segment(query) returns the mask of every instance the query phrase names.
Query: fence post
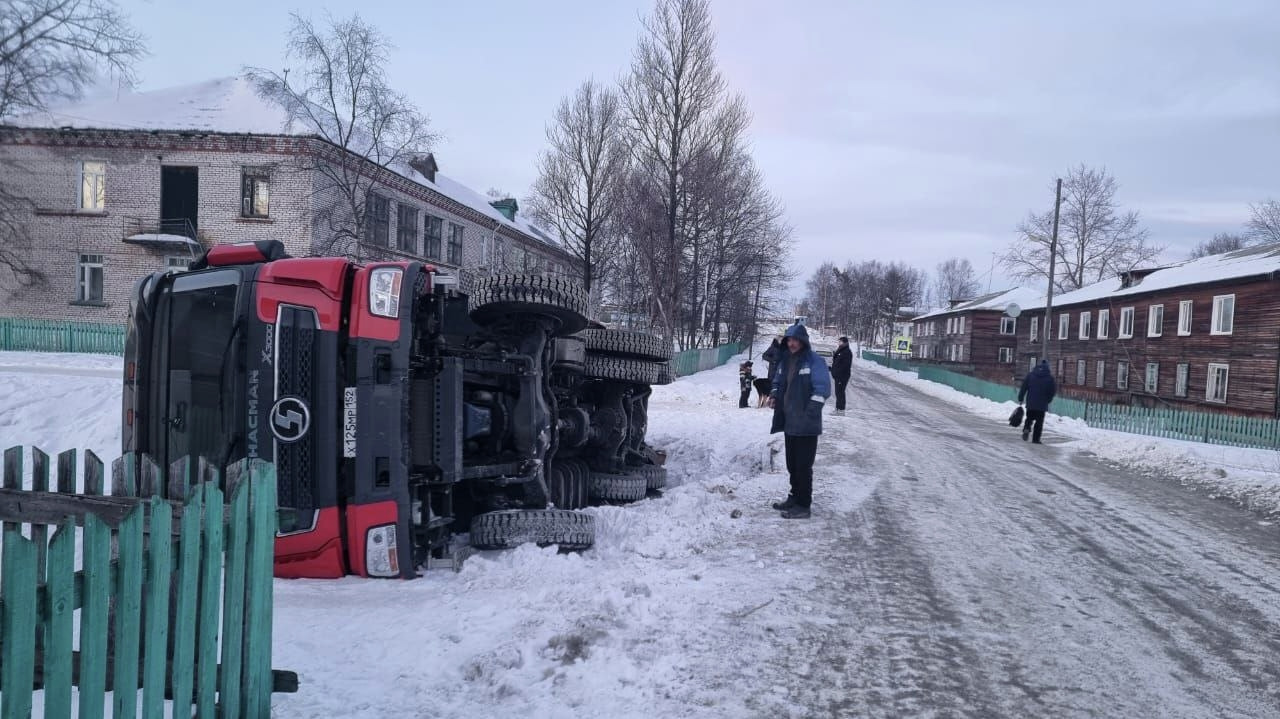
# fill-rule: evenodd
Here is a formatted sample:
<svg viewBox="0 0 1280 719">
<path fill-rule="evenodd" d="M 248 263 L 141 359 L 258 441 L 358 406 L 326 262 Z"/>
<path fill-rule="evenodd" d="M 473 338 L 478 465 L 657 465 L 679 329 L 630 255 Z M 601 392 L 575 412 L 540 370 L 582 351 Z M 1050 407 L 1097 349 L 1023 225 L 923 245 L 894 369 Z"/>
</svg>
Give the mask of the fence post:
<svg viewBox="0 0 1280 719">
<path fill-rule="evenodd" d="M 4 603 L 0 615 L 0 633 L 3 637 L 1 676 L 3 691 L 0 695 L 0 714 L 5 719 L 24 719 L 31 716 L 34 679 L 37 616 L 36 611 L 36 553 L 34 544 L 22 536 L 20 530 L 6 528 L 3 533 L 3 547 L 0 551 L 2 570 L 0 574 L 0 593 Z"/>
</svg>

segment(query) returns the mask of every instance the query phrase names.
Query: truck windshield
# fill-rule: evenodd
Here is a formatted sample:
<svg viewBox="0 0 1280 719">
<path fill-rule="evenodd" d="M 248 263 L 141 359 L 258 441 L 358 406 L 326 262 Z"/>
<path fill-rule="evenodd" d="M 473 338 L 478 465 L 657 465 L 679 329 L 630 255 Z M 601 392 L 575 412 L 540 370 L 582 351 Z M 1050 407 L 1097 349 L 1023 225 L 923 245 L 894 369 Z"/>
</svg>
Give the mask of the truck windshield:
<svg viewBox="0 0 1280 719">
<path fill-rule="evenodd" d="M 161 329 L 167 362 L 161 395 L 158 399 L 162 404 L 164 460 L 167 464 L 186 456 L 207 458 L 213 462 L 221 462 L 234 426 L 231 417 L 225 415 L 235 407 L 233 373 L 237 316 L 236 301 L 241 278 L 235 269 L 176 276 L 169 291 Z"/>
</svg>

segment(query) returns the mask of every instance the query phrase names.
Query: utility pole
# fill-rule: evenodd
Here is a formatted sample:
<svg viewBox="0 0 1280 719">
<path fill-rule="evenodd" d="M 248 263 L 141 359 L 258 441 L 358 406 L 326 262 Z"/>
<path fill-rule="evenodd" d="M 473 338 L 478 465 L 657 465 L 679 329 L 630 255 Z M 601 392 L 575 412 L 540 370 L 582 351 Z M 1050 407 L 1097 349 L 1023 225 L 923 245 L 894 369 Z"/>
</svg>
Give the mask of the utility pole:
<svg viewBox="0 0 1280 719">
<path fill-rule="evenodd" d="M 1047 362 L 1049 355 L 1048 351 L 1051 328 L 1051 316 L 1055 274 L 1056 250 L 1058 236 L 1062 181 L 1059 177 L 1056 183 L 1056 191 L 1054 215 L 1051 239 L 1048 278 L 1049 278 L 1046 302 L 1044 330 L 1042 341 L 1042 352 L 1041 359 Z"/>
</svg>

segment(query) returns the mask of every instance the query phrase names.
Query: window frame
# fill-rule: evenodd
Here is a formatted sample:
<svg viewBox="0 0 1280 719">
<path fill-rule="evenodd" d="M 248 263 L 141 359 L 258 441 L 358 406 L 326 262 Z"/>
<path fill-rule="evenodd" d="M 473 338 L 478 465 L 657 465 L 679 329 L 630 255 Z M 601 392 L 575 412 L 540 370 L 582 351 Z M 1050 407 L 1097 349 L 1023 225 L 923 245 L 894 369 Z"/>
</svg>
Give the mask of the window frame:
<svg viewBox="0 0 1280 719">
<path fill-rule="evenodd" d="M 450 222 L 446 248 L 447 256 L 444 261 L 454 265 L 461 266 L 462 262 L 464 235 L 464 227 L 461 223 Z"/>
<path fill-rule="evenodd" d="M 1210 330 L 1210 335 L 1232 335 L 1234 327 L 1235 293 L 1220 295 L 1214 296 Z M 1226 317 L 1226 321 L 1229 326 L 1225 330 L 1220 328 L 1223 318 L 1224 313 L 1222 308 L 1226 304 L 1226 300 L 1230 300 L 1231 310 L 1228 317 Z"/>
<path fill-rule="evenodd" d="M 1092 313 L 1089 311 L 1084 311 L 1079 314 L 1078 340 L 1086 340 L 1090 339 Z"/>
<path fill-rule="evenodd" d="M 424 256 L 431 259 L 443 259 L 442 251 L 443 245 L 443 236 L 444 218 L 424 212 Z"/>
<path fill-rule="evenodd" d="M 1205 401 L 1220 404 L 1226 404 L 1229 385 L 1229 370 L 1230 368 L 1228 363 L 1220 363 L 1212 362 L 1208 364 L 1208 374 L 1206 382 Z M 1221 369 L 1221 399 L 1215 396 L 1218 384 L 1216 371 Z"/>
<path fill-rule="evenodd" d="M 1037 341 L 1038 335 L 1038 317 L 1032 317 L 1030 322 L 1029 339 L 1032 342 Z"/>
<path fill-rule="evenodd" d="M 98 213 L 105 212 L 105 179 L 107 164 L 106 160 L 81 160 L 79 164 L 78 203 L 78 209 L 83 212 L 92 213 Z M 90 177 L 96 178 L 92 186 L 93 198 L 91 202 L 87 203 L 90 188 L 88 181 Z M 92 164 L 101 167 L 100 171 L 90 173 L 87 166 Z"/>
<path fill-rule="evenodd" d="M 408 203 L 398 202 L 397 207 L 397 249 L 414 254 L 418 254 L 418 240 L 417 233 L 419 208 Z M 406 238 L 409 242 L 406 247 Z"/>
<path fill-rule="evenodd" d="M 1189 370 L 1190 364 L 1185 362 L 1176 363 L 1175 380 L 1175 387 L 1174 396 L 1184 398 L 1188 397 L 1189 391 Z"/>
<path fill-rule="evenodd" d="M 999 334 L 1007 336 L 1016 334 L 1016 318 L 1005 316 L 1000 317 L 1000 325 Z M 1006 331 L 1006 325 L 1008 328 Z"/>
<path fill-rule="evenodd" d="M 1164 304 L 1155 304 L 1148 307 L 1147 337 L 1161 337 L 1163 332 Z"/>
<path fill-rule="evenodd" d="M 1099 309 L 1098 314 L 1097 335 L 1097 339 L 1107 339 L 1109 335 L 1109 327 L 1110 309 Z"/>
<path fill-rule="evenodd" d="M 105 268 L 104 255 L 96 253 L 79 253 L 76 268 L 76 304 L 86 304 L 101 305 L 105 304 Z M 95 270 L 97 277 L 97 297 L 92 297 L 93 285 L 92 279 Z"/>
<path fill-rule="evenodd" d="M 1159 391 L 1159 362 L 1147 362 L 1144 375 L 1144 392 L 1153 395 L 1157 395 Z"/>
<path fill-rule="evenodd" d="M 1096 360 L 1096 369 L 1095 388 L 1105 388 L 1106 360 Z"/>
<path fill-rule="evenodd" d="M 1070 315 L 1068 312 L 1061 312 L 1059 316 L 1058 340 L 1065 340 L 1069 337 Z"/>
<path fill-rule="evenodd" d="M 998 348 L 998 363 L 1012 363 L 1014 356 L 1014 349 L 1011 347 L 1002 347 L 1004 346 Z"/>
<path fill-rule="evenodd" d="M 240 217 L 254 219 L 270 219 L 270 194 L 271 174 L 269 168 L 250 166 L 242 166 L 241 171 L 241 198 Z M 265 208 L 260 213 L 258 209 L 259 187 L 265 188 L 264 196 Z"/>
<path fill-rule="evenodd" d="M 1116 378 L 1116 383 L 1117 389 L 1124 390 L 1128 389 L 1129 362 L 1126 360 L 1118 360 L 1116 364 L 1117 373 Z"/>
<path fill-rule="evenodd" d="M 1061 379 L 1065 385 L 1064 359 L 1060 357 L 1057 361 L 1057 369 L 1056 376 Z"/>
<path fill-rule="evenodd" d="M 1076 376 L 1076 384 L 1082 386 L 1087 385 L 1087 367 L 1086 360 L 1082 359 L 1077 359 Z"/>
<path fill-rule="evenodd" d="M 1121 311 L 1117 337 L 1120 339 L 1128 339 L 1133 337 L 1133 333 L 1135 321 L 1135 306 L 1122 307 Z M 1129 327 L 1126 333 L 1126 323 Z"/>
<path fill-rule="evenodd" d="M 1183 300 L 1179 302 L 1179 310 L 1177 336 L 1190 336 L 1192 324 L 1194 308 L 1194 300 Z"/>
<path fill-rule="evenodd" d="M 390 222 L 390 198 L 375 192 L 371 191 L 367 194 L 365 213 L 365 239 L 368 244 L 379 247 L 390 248 L 389 226 Z"/>
</svg>

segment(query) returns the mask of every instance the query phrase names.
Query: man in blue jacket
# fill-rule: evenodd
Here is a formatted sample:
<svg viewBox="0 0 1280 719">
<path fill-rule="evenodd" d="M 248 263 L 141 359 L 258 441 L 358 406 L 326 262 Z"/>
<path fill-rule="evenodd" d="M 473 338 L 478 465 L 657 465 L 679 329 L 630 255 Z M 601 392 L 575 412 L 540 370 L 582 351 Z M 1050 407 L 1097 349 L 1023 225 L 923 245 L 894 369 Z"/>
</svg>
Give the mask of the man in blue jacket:
<svg viewBox="0 0 1280 719">
<path fill-rule="evenodd" d="M 1033 443 L 1041 443 L 1041 438 L 1045 415 L 1050 404 L 1056 393 L 1056 383 L 1050 372 L 1047 360 L 1041 360 L 1035 369 L 1025 376 L 1018 395 L 1019 404 L 1026 400 L 1026 416 L 1022 431 L 1022 438 L 1025 442 L 1030 434 Z"/>
<path fill-rule="evenodd" d="M 773 381 L 769 404 L 774 410 L 771 433 L 784 432 L 786 464 L 790 477 L 791 490 L 786 500 L 772 504 L 774 508 L 781 510 L 783 518 L 809 518 L 812 498 L 813 471 L 818 437 L 822 432 L 822 410 L 826 399 L 831 393 L 831 379 L 826 362 L 810 348 L 807 332 L 803 324 L 794 324 L 785 331 L 785 351 L 780 359 Z"/>
</svg>

